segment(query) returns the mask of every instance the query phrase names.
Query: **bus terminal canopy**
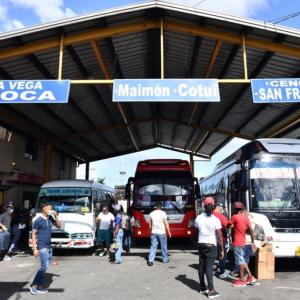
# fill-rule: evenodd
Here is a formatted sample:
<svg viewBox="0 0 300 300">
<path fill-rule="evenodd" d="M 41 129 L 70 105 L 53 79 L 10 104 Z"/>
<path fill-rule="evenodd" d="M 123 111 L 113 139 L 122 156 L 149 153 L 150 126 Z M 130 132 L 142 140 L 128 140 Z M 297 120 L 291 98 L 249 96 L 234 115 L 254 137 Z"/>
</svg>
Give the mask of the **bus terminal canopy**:
<svg viewBox="0 0 300 300">
<path fill-rule="evenodd" d="M 234 137 L 238 137 L 250 140 L 266 137 L 279 137 L 300 138 L 300 108 L 298 103 L 253 103 L 249 79 L 264 78 L 300 78 L 300 31 L 267 23 L 208 12 L 161 2 L 153 1 L 50 23 L 0 35 L 0 80 L 70 79 L 71 83 L 69 102 L 65 104 L 0 104 L 0 123 L 19 131 L 36 143 L 52 145 L 58 150 L 74 158 L 79 162 L 88 162 L 153 148 L 160 147 L 209 158 Z M 119 103 L 112 102 L 112 85 L 114 79 L 144 79 L 149 78 L 166 79 L 171 78 L 218 79 L 221 101 L 216 103 L 166 102 L 141 102 Z"/>
</svg>

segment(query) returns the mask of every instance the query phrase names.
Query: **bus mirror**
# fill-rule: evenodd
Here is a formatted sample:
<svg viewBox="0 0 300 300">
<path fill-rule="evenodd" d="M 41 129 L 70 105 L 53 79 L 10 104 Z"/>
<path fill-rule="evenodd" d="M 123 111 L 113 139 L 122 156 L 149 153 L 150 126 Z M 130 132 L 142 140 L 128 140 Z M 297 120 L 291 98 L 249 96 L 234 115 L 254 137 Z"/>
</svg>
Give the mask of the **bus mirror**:
<svg viewBox="0 0 300 300">
<path fill-rule="evenodd" d="M 242 160 L 241 162 L 241 166 L 242 170 L 247 171 L 249 170 L 249 161 L 247 160 Z"/>
<path fill-rule="evenodd" d="M 197 178 L 194 178 L 194 185 L 195 193 L 195 197 L 198 198 L 200 197 L 200 189 L 199 185 L 198 180 Z"/>
</svg>

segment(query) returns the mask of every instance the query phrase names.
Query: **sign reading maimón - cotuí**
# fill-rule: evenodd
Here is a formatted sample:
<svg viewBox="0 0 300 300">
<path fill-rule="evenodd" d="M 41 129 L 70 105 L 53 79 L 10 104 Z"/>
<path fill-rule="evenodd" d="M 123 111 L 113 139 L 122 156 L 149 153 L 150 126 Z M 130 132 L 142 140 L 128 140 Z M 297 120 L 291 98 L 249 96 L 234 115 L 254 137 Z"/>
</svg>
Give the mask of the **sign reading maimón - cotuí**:
<svg viewBox="0 0 300 300">
<path fill-rule="evenodd" d="M 0 104 L 31 103 L 66 103 L 68 102 L 70 87 L 70 80 L 4 80 L 0 82 Z"/>
<path fill-rule="evenodd" d="M 113 89 L 113 102 L 143 102 L 145 101 L 150 102 L 220 102 L 220 98 L 218 82 L 216 79 L 119 79 L 114 80 Z"/>
<path fill-rule="evenodd" d="M 251 84 L 253 100 L 254 103 L 271 103 L 294 102 L 300 102 L 300 78 L 276 78 L 272 79 L 255 79 L 251 80 Z"/>
</svg>

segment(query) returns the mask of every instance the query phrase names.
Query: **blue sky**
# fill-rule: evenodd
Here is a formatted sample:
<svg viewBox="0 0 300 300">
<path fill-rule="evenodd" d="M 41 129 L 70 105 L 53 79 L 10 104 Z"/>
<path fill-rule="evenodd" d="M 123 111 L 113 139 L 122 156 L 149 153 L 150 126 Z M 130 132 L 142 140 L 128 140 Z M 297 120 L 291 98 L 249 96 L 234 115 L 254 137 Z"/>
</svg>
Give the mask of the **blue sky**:
<svg viewBox="0 0 300 300">
<path fill-rule="evenodd" d="M 126 0 L 0 0 L 0 32 L 4 32 L 30 26 L 87 13 L 94 12 L 130 4 L 145 2 L 146 1 Z M 238 16 L 247 17 L 264 21 L 268 21 L 300 11 L 300 1 L 290 0 L 204 0 L 167 0 L 170 2 L 182 5 L 195 6 L 200 9 L 205 9 L 229 14 Z M 187 155 L 162 149 L 156 149 L 97 162 L 91 164 L 92 174 L 93 177 L 105 177 L 107 185 L 124 184 L 128 177 L 133 175 L 136 164 L 139 160 L 151 158 L 175 158 L 188 159 Z M 199 161 L 195 163 L 196 175 L 198 177 L 207 175 L 213 171 L 214 165 L 246 142 L 245 140 L 235 139 L 213 157 L 211 161 L 203 162 Z M 300 16 L 279 23 L 283 25 L 300 29 Z M 84 164 L 78 170 L 78 177 L 84 177 Z M 119 171 L 126 171 L 126 175 L 120 175 Z"/>
</svg>

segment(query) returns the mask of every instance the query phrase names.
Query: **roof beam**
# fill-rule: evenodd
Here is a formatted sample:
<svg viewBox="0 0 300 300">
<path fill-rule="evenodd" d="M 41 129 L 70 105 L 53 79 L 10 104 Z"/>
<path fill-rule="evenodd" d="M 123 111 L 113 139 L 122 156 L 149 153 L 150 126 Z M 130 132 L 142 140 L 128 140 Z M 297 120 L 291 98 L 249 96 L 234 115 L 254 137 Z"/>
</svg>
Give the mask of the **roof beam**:
<svg viewBox="0 0 300 300">
<path fill-rule="evenodd" d="M 214 126 L 217 127 L 232 109 L 243 95 L 244 95 L 249 88 L 249 85 L 243 85 L 243 86 L 238 92 L 234 99 L 232 100 L 230 104 L 224 112 L 218 119 Z M 256 78 L 271 59 L 275 53 L 267 51 L 265 54 L 251 74 L 249 78 Z M 257 110 L 250 116 L 251 117 L 246 119 L 244 123 L 235 131 L 238 132 L 257 114 Z M 284 36 L 280 35 L 278 35 L 274 40 L 274 42 L 279 43 L 283 42 L 285 38 Z M 206 142 L 210 135 L 207 135 L 205 139 L 199 144 L 198 142 L 198 149 L 200 149 L 205 142 Z M 259 110 L 262 108 L 260 107 L 257 109 Z M 246 41 L 246 36 L 245 39 Z"/>
<path fill-rule="evenodd" d="M 284 124 L 268 133 L 267 132 L 267 137 L 269 138 L 273 138 L 284 133 L 286 131 L 292 127 L 293 127 L 300 123 L 300 111 L 299 109 L 295 117 Z"/>
<path fill-rule="evenodd" d="M 197 26 L 181 22 L 177 22 L 165 21 L 165 29 L 171 31 L 179 32 L 188 34 L 192 34 L 196 36 L 201 36 L 207 38 L 240 45 L 242 44 L 242 35 L 202 26 Z M 265 39 L 259 38 L 246 37 L 245 40 L 246 46 L 252 48 L 276 53 L 280 53 L 291 57 L 300 58 L 300 48 L 292 46 L 286 45 L 281 44 L 276 42 Z"/>
<path fill-rule="evenodd" d="M 211 55 L 209 63 L 204 75 L 204 78 L 209 78 L 210 76 L 216 61 L 218 55 L 221 49 L 222 43 L 222 41 L 221 40 L 217 40 L 213 51 Z M 193 120 L 195 114 L 199 105 L 199 102 L 198 102 L 196 103 L 195 103 L 188 121 L 188 123 L 191 123 Z"/>
<path fill-rule="evenodd" d="M 46 139 L 40 140 L 41 143 L 54 142 L 71 139 L 77 139 L 85 135 L 107 131 L 109 131 L 117 129 L 122 129 L 127 127 L 128 126 L 132 126 L 149 122 L 151 122 L 156 119 L 154 118 L 148 118 L 144 119 L 136 119 L 132 121 L 128 124 L 120 123 L 116 123 L 107 125 L 103 125 L 95 126 L 91 129 L 92 128 L 81 130 L 75 133 L 70 133 L 55 137 L 50 139 Z"/>
<path fill-rule="evenodd" d="M 137 32 L 146 31 L 149 29 L 158 28 L 160 27 L 160 20 L 148 20 L 144 22 L 138 22 L 125 25 L 112 26 L 110 27 L 91 30 L 80 33 L 69 34 L 69 35 L 64 37 L 63 45 L 65 46 L 84 42 L 88 42 L 95 39 L 104 39 L 108 37 L 123 35 Z M 29 43 L 25 45 L 11 48 L 12 49 L 4 50 L 0 51 L 0 59 L 3 59 L 30 54 L 36 52 L 47 50 L 60 47 L 60 34 L 58 37 L 45 40 L 40 40 L 36 42 Z"/>
<path fill-rule="evenodd" d="M 146 21 L 133 23 L 125 25 L 120 25 L 86 31 L 86 32 L 70 34 L 64 37 L 63 46 L 85 42 L 96 39 L 104 39 L 108 37 L 123 35 L 138 32 L 146 31 L 155 28 L 160 28 L 160 20 L 156 19 L 151 19 Z M 205 37 L 207 38 L 235 44 L 242 44 L 242 35 L 215 29 L 202 26 L 197 26 L 181 22 L 164 21 L 164 26 L 165 30 L 195 35 Z M 0 59 L 4 59 L 29 54 L 36 52 L 60 47 L 60 35 L 59 37 L 33 42 L 26 45 L 12 48 L 0 51 Z M 266 39 L 249 37 L 245 40 L 247 48 L 248 47 L 283 54 L 291 57 L 300 58 L 300 54 L 299 47 L 284 45 L 270 41 Z"/>
<path fill-rule="evenodd" d="M 86 78 L 88 77 L 88 73 L 85 68 L 74 48 L 70 45 L 71 46 L 67 46 L 66 48 L 69 54 L 73 60 L 80 72 L 83 77 Z M 116 149 L 111 143 L 104 135 L 100 134 L 100 138 L 102 142 L 102 139 L 113 151 L 117 151 Z M 85 118 L 90 125 L 91 128 L 94 129 L 96 128 L 95 125 L 85 113 L 84 112 Z M 89 86 L 89 91 L 93 90 L 96 87 L 93 87 Z M 83 111 L 79 108 L 82 112 L 83 114 Z"/>
<path fill-rule="evenodd" d="M 104 75 L 105 79 L 111 79 L 110 75 L 102 54 L 96 41 L 95 40 L 91 40 L 91 44 L 97 60 Z M 125 124 L 128 125 L 128 120 L 125 111 L 120 103 L 116 103 L 118 109 L 122 117 Z M 128 126 L 127 125 L 127 130 L 133 144 L 137 151 L 139 151 L 139 148 L 137 144 L 133 133 L 130 127 Z M 109 85 L 110 90 L 112 91 L 112 85 Z"/>
<path fill-rule="evenodd" d="M 218 78 L 221 78 L 219 79 L 225 78 L 226 75 L 230 67 L 240 48 L 240 45 L 234 44 L 229 55 Z M 209 109 L 210 105 L 210 103 L 207 103 L 199 115 L 199 117 L 197 123 L 200 123 L 207 110 Z M 187 148 L 190 142 L 193 138 L 196 132 L 196 129 L 193 129 L 187 140 L 187 142 L 185 146 L 185 150 Z"/>
</svg>

